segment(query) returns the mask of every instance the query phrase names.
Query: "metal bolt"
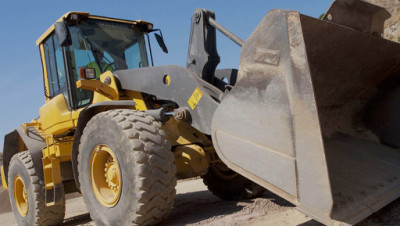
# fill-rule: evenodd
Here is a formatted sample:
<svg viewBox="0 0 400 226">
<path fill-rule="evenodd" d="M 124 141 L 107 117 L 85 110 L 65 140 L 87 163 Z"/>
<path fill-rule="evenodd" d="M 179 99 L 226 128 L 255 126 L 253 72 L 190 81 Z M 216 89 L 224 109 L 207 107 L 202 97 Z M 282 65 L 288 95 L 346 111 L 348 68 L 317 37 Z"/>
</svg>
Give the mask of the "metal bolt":
<svg viewBox="0 0 400 226">
<path fill-rule="evenodd" d="M 199 24 L 201 16 L 201 13 L 197 13 L 194 15 L 195 23 L 198 24 Z"/>
<path fill-rule="evenodd" d="M 104 84 L 109 85 L 111 84 L 111 78 L 108 76 L 107 76 L 104 81 Z"/>
<path fill-rule="evenodd" d="M 192 121 L 191 120 L 190 112 L 189 111 L 187 108 L 179 108 L 174 110 L 174 114 L 173 115 L 176 120 L 182 120 L 188 122 Z"/>
<path fill-rule="evenodd" d="M 182 111 L 178 111 L 177 113 L 177 117 L 181 119 L 183 116 L 183 112 Z"/>
<path fill-rule="evenodd" d="M 194 64 L 196 64 L 196 60 L 194 59 L 192 59 L 188 61 L 189 63 L 190 64 L 196 65 Z"/>
</svg>

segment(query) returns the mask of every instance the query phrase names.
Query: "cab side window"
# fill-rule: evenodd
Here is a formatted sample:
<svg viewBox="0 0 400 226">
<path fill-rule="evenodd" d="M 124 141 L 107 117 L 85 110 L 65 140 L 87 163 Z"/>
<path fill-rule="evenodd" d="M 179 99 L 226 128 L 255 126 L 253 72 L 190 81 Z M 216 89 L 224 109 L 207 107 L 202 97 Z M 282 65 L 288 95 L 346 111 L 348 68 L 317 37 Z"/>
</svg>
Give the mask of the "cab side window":
<svg viewBox="0 0 400 226">
<path fill-rule="evenodd" d="M 49 93 L 51 98 L 61 93 L 64 93 L 66 98 L 68 98 L 67 89 L 67 83 L 62 49 L 55 35 L 53 35 L 48 38 L 44 44 L 44 48 L 46 61 L 46 68 L 49 85 Z"/>
</svg>

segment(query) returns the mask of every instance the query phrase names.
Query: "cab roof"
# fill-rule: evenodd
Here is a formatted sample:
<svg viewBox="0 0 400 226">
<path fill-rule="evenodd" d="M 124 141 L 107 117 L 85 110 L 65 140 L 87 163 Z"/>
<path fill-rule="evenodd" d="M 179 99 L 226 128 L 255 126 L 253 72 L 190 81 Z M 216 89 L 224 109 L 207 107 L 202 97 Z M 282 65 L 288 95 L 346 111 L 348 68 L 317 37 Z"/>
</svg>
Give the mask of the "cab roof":
<svg viewBox="0 0 400 226">
<path fill-rule="evenodd" d="M 57 20 L 56 22 L 61 22 L 65 19 L 67 19 L 73 14 L 77 14 L 77 15 L 93 19 L 105 20 L 110 21 L 132 24 L 134 25 L 139 24 L 152 24 L 146 21 L 140 20 L 135 21 L 106 17 L 91 15 L 87 12 L 82 12 L 72 11 L 66 13 Z M 43 41 L 47 39 L 47 38 L 54 30 L 54 24 L 53 24 L 37 39 L 36 44 L 36 45 L 40 45 Z"/>
</svg>

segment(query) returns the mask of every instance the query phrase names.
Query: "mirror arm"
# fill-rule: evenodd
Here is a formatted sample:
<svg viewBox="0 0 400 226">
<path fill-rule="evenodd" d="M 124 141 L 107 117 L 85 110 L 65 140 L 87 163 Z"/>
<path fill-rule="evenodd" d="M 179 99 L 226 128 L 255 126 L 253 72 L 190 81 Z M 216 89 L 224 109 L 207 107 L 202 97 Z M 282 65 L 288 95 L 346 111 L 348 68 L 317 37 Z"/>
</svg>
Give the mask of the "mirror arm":
<svg viewBox="0 0 400 226">
<path fill-rule="evenodd" d="M 152 51 L 151 47 L 150 40 L 148 33 L 146 33 L 147 38 L 148 42 L 150 56 L 152 65 L 154 68 L 153 56 L 152 55 Z M 150 30 L 149 34 L 151 32 Z"/>
<path fill-rule="evenodd" d="M 161 29 L 151 29 L 153 30 L 149 31 L 149 33 L 157 31 L 159 32 L 161 37 L 163 38 L 163 35 Z"/>
</svg>

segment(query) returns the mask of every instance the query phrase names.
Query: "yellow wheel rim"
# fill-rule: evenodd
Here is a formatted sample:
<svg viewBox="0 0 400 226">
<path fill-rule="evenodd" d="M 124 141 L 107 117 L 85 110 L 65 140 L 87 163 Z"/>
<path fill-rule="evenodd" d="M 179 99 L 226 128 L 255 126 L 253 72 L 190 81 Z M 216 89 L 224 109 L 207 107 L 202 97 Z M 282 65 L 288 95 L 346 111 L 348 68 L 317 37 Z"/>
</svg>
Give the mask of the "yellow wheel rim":
<svg viewBox="0 0 400 226">
<path fill-rule="evenodd" d="M 20 215 L 24 217 L 27 215 L 29 207 L 28 204 L 28 198 L 26 188 L 22 178 L 18 175 L 14 178 L 13 185 L 14 198 L 17 209 Z"/>
<path fill-rule="evenodd" d="M 92 189 L 97 199 L 103 206 L 108 207 L 112 207 L 116 205 L 120 197 L 121 191 L 121 175 L 120 170 L 117 159 L 115 155 L 111 149 L 105 145 L 97 145 L 93 150 L 91 155 L 90 164 L 90 173 Z"/>
</svg>

